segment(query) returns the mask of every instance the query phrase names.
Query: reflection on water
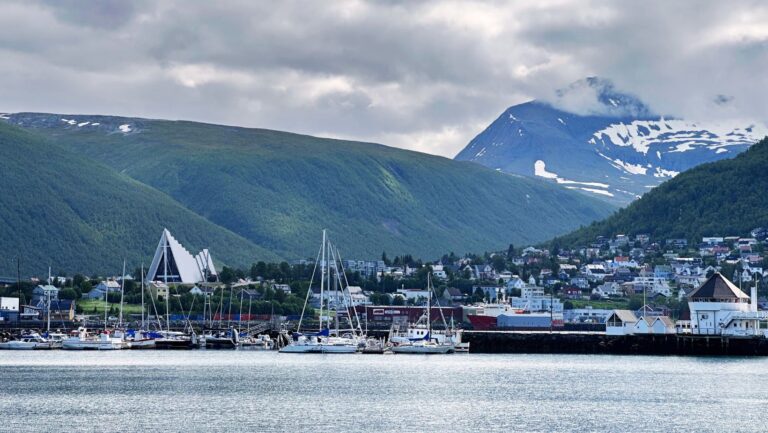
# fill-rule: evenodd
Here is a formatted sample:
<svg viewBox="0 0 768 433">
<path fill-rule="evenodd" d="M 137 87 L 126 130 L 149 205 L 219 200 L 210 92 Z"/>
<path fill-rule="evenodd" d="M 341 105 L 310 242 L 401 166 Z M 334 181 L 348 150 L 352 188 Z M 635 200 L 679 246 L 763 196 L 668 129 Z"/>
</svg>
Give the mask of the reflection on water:
<svg viewBox="0 0 768 433">
<path fill-rule="evenodd" d="M 204 431 L 217 432 L 250 431 L 440 432 L 519 431 L 759 431 L 764 427 L 763 413 L 768 405 L 768 358 L 698 358 L 537 355 L 454 355 L 429 357 L 393 355 L 299 355 L 244 351 L 227 352 L 205 351 L 179 352 L 141 351 L 89 352 L 0 352 L 0 431 L 126 431 Z"/>
</svg>

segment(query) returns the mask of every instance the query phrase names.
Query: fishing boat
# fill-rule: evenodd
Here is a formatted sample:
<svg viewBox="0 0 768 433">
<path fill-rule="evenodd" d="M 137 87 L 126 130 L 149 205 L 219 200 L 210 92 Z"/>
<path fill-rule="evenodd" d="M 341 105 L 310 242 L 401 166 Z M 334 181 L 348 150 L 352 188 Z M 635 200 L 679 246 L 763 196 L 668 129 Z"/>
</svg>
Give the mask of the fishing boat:
<svg viewBox="0 0 768 433">
<path fill-rule="evenodd" d="M 73 331 L 74 335 L 63 340 L 62 345 L 62 350 L 116 350 L 127 349 L 128 345 L 121 336 L 114 336 L 107 331 L 101 333 L 95 336 L 89 334 L 86 328 L 80 327 L 77 331 Z"/>
<path fill-rule="evenodd" d="M 0 349 L 7 350 L 49 350 L 53 348 L 53 345 L 47 340 L 37 333 L 30 333 L 19 337 L 18 339 L 0 343 Z"/>
<path fill-rule="evenodd" d="M 298 331 L 293 333 L 288 337 L 289 343 L 280 349 L 280 353 L 355 353 L 365 345 L 365 339 L 356 311 L 357 326 L 353 324 L 347 305 L 348 287 L 343 269 L 338 251 L 327 238 L 326 230 L 322 231 L 322 243 L 310 281 L 310 290 L 308 290 L 298 327 Z M 316 273 L 318 264 L 320 264 L 320 291 L 319 328 L 317 333 L 300 333 L 301 327 L 310 297 L 312 284 Z M 345 329 L 340 329 L 340 309 L 344 309 L 349 328 Z M 324 316 L 324 304 L 327 298 L 329 304 Z M 332 321 L 336 323 L 332 331 Z"/>
</svg>

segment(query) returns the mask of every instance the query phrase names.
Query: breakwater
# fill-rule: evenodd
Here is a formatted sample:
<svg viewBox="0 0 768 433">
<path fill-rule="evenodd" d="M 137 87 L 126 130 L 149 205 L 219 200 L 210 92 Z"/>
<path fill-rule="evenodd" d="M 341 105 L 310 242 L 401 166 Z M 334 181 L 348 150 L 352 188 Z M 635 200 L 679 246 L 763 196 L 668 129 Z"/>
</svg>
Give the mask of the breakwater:
<svg viewBox="0 0 768 433">
<path fill-rule="evenodd" d="M 470 352 L 475 353 L 520 353 L 543 354 L 605 354 L 628 355 L 667 355 L 690 356 L 768 356 L 768 339 L 763 338 L 660 334 L 614 336 L 596 332 L 552 332 L 520 331 L 463 331 L 462 340 L 470 343 Z"/>
</svg>

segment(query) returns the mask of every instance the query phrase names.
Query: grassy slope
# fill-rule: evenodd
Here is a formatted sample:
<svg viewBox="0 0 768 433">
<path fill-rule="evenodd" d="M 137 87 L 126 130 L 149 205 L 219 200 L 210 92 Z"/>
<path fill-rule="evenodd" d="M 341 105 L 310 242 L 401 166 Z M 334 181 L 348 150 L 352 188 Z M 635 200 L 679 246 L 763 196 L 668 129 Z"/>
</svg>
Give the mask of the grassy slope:
<svg viewBox="0 0 768 433">
<path fill-rule="evenodd" d="M 367 143 L 332 140 L 274 131 L 181 122 L 87 116 L 65 117 L 101 122 L 101 128 L 61 127 L 56 116 L 40 129 L 66 147 L 96 159 L 167 194 L 204 217 L 286 257 L 308 257 L 316 251 L 321 228 L 329 228 L 346 256 L 376 257 L 384 250 L 391 254 L 406 252 L 429 258 L 450 251 L 461 252 L 503 248 L 510 242 L 518 244 L 541 241 L 607 215 L 613 209 L 601 202 L 538 180 L 502 174 L 473 164 Z M 129 123 L 134 131 L 128 134 L 116 133 L 119 125 Z M 24 122 L 34 124 L 43 115 L 32 115 Z"/>
<path fill-rule="evenodd" d="M 15 258 L 21 256 L 23 274 L 43 275 L 51 263 L 54 271 L 118 273 L 124 257 L 128 259 L 129 269 L 150 262 L 163 227 L 168 227 L 189 249 L 209 247 L 215 258 L 227 262 L 250 263 L 253 257 L 274 258 L 273 254 L 191 212 L 164 194 L 98 163 L 61 147 L 25 130 L 0 122 L 0 148 L 4 152 L 0 161 L 0 250 L 4 251 L 0 264 L 0 275 L 16 275 Z"/>
<path fill-rule="evenodd" d="M 647 193 L 641 198 L 609 218 L 555 240 L 562 245 L 586 245 L 599 235 L 610 236 L 621 233 L 628 234 L 649 233 L 656 239 L 683 238 L 698 242 L 702 236 L 744 235 L 754 228 L 768 225 L 768 175 L 765 170 L 768 165 L 768 139 L 764 139 L 733 159 L 700 165 L 679 175 Z"/>
</svg>

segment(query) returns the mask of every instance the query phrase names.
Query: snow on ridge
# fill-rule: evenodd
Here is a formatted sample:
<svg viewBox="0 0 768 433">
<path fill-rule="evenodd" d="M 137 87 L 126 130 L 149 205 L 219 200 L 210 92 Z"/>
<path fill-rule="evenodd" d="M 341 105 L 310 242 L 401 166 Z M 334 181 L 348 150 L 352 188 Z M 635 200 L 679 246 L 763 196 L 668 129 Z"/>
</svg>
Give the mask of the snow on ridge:
<svg viewBox="0 0 768 433">
<path fill-rule="evenodd" d="M 559 118 L 557 119 L 562 125 L 566 125 L 566 123 L 561 119 L 563 118 Z"/>
<path fill-rule="evenodd" d="M 128 124 L 124 124 L 119 126 L 119 130 L 124 133 L 128 133 L 132 130 L 130 125 Z"/>
<path fill-rule="evenodd" d="M 86 126 L 90 124 L 90 121 L 86 121 L 84 122 L 78 123 L 77 126 L 80 127 Z"/>
<path fill-rule="evenodd" d="M 729 122 L 713 123 L 696 122 L 674 119 L 667 120 L 662 117 L 658 120 L 635 120 L 629 123 L 618 122 L 594 133 L 589 143 L 596 144 L 597 139 L 605 145 L 613 145 L 623 147 L 631 147 L 639 153 L 647 154 L 651 146 L 661 142 L 671 144 L 679 143 L 676 152 L 683 152 L 689 150 L 694 142 L 711 148 L 731 145 L 752 144 L 768 134 L 768 126 L 760 124 L 752 124 L 746 127 L 733 121 Z"/>
</svg>

